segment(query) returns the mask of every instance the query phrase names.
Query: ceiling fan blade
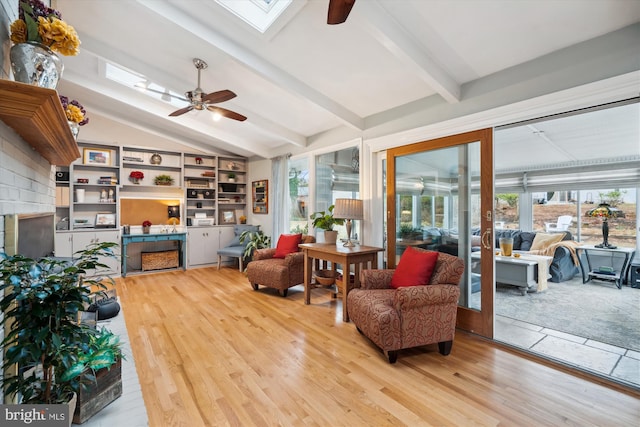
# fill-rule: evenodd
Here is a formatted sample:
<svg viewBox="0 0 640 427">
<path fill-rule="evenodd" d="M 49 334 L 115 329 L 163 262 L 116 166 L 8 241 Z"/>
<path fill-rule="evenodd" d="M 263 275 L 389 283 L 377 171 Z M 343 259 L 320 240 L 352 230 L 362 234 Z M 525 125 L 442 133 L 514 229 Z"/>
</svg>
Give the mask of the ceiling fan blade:
<svg viewBox="0 0 640 427">
<path fill-rule="evenodd" d="M 223 108 L 215 106 L 207 106 L 208 110 L 210 111 L 219 113 L 221 116 L 235 120 L 240 121 L 244 121 L 248 118 L 245 116 L 230 110 Z"/>
<path fill-rule="evenodd" d="M 220 90 L 222 91 L 213 92 L 206 95 L 202 97 L 202 101 L 208 103 L 212 103 L 210 104 L 217 103 L 227 101 L 237 96 L 233 91 L 227 90 Z"/>
<path fill-rule="evenodd" d="M 168 116 L 178 116 L 190 111 L 194 108 L 193 106 L 189 106 L 175 111 Z"/>
<path fill-rule="evenodd" d="M 168 96 L 172 98 L 178 99 L 186 102 L 190 102 L 188 99 L 166 92 L 146 87 L 140 86 L 136 86 L 136 88 L 138 88 L 142 90 L 147 91 L 153 92 L 164 96 Z"/>
<path fill-rule="evenodd" d="M 327 20 L 327 24 L 331 25 L 340 24 L 345 22 L 356 0 L 329 0 L 328 16 Z"/>
</svg>

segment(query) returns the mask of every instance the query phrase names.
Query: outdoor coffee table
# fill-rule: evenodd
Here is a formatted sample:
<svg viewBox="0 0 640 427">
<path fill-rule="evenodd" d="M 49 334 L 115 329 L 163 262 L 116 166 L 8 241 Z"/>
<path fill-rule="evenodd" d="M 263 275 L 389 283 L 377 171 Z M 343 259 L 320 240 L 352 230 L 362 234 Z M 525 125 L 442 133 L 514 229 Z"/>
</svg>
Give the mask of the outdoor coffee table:
<svg viewBox="0 0 640 427">
<path fill-rule="evenodd" d="M 548 266 L 553 258 L 548 256 L 522 254 L 517 258 L 512 256 L 508 257 L 497 255 L 495 257 L 495 273 L 496 283 L 502 283 L 512 285 L 518 287 L 524 296 L 529 292 L 539 292 L 547 289 L 548 270 Z M 476 252 L 471 254 L 472 259 L 480 259 L 480 254 Z"/>
</svg>

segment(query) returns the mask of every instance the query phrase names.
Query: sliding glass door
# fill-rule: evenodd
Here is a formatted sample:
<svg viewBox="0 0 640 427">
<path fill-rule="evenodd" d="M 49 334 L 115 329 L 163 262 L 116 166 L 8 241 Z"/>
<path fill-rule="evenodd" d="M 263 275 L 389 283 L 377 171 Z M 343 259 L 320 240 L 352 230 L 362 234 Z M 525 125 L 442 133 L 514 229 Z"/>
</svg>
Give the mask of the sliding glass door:
<svg viewBox="0 0 640 427">
<path fill-rule="evenodd" d="M 393 269 L 409 246 L 442 252 L 460 257 L 465 262 L 465 273 L 460 284 L 461 292 L 458 314 L 458 327 L 493 339 L 493 253 L 493 190 L 492 129 L 486 129 L 396 148 L 388 151 L 387 206 L 388 267 Z"/>
</svg>

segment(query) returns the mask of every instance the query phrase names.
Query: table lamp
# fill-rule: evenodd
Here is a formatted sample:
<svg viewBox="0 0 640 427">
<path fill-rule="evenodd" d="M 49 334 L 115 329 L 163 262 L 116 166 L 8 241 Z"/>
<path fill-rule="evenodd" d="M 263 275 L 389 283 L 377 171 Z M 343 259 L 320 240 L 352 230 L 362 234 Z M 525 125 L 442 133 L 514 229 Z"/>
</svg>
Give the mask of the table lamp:
<svg viewBox="0 0 640 427">
<path fill-rule="evenodd" d="M 618 248 L 614 245 L 610 245 L 608 242 L 609 227 L 608 226 L 608 218 L 615 217 L 624 217 L 624 212 L 619 209 L 612 207 L 606 203 L 601 203 L 599 206 L 589 210 L 585 214 L 585 216 L 590 217 L 601 217 L 603 222 L 602 223 L 602 227 L 603 243 L 594 246 L 597 248 L 604 248 L 613 249 Z"/>
<path fill-rule="evenodd" d="M 332 215 L 336 218 L 346 220 L 347 241 L 342 246 L 349 247 L 354 247 L 355 245 L 351 240 L 352 220 L 363 220 L 363 201 L 359 199 L 354 199 L 338 198 L 335 202 L 335 207 Z"/>
</svg>

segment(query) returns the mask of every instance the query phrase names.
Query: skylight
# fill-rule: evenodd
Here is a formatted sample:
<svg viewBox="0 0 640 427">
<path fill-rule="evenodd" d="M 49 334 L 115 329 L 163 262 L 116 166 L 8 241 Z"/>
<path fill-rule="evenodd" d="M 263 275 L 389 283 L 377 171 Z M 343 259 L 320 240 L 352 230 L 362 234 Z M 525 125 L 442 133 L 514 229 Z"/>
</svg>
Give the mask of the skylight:
<svg viewBox="0 0 640 427">
<path fill-rule="evenodd" d="M 105 77 L 115 82 L 131 88 L 141 89 L 141 92 L 148 96 L 168 103 L 180 109 L 185 106 L 185 102 L 175 98 L 184 98 L 183 95 L 169 90 L 155 83 L 149 81 L 144 75 L 131 71 L 108 62 L 105 63 Z M 144 90 L 145 88 L 152 90 Z"/>
<path fill-rule="evenodd" d="M 292 3 L 292 0 L 245 0 L 241 1 L 237 0 L 214 0 L 219 4 L 262 33 L 265 33 L 286 8 Z"/>
</svg>

